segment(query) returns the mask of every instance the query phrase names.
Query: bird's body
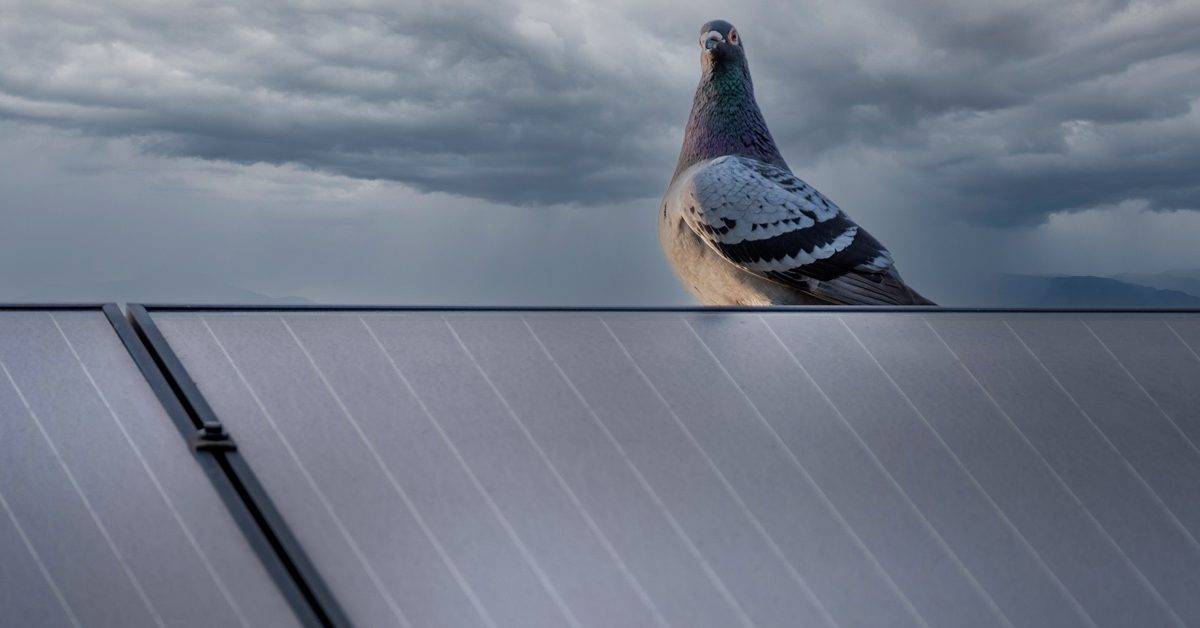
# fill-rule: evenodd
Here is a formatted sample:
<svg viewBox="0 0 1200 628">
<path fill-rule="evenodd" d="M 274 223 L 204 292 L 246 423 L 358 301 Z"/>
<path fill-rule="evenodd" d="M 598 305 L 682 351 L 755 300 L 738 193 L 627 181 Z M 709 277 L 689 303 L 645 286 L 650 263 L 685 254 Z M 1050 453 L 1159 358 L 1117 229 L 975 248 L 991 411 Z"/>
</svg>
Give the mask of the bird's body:
<svg viewBox="0 0 1200 628">
<path fill-rule="evenodd" d="M 755 100 L 749 72 L 736 30 L 726 22 L 706 23 L 701 32 L 703 74 L 690 115 L 677 168 L 659 211 L 659 239 L 678 276 L 699 301 L 708 305 L 802 305 L 806 304 L 913 305 L 930 303 L 906 285 L 895 270 L 890 252 L 851 219 L 835 204 L 792 173 L 775 144 Z"/>
</svg>

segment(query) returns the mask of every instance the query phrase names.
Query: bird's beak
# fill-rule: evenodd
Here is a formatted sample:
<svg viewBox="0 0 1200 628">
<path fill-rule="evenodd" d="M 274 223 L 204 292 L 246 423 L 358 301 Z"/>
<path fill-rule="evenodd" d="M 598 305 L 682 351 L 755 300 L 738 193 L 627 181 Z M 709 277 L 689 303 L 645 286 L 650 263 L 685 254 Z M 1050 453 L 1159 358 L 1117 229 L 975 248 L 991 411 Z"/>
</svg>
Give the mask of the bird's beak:
<svg viewBox="0 0 1200 628">
<path fill-rule="evenodd" d="M 722 34 L 714 30 L 708 32 L 701 36 L 700 41 L 701 47 L 706 50 L 712 50 L 720 43 L 724 43 L 724 38 Z"/>
</svg>

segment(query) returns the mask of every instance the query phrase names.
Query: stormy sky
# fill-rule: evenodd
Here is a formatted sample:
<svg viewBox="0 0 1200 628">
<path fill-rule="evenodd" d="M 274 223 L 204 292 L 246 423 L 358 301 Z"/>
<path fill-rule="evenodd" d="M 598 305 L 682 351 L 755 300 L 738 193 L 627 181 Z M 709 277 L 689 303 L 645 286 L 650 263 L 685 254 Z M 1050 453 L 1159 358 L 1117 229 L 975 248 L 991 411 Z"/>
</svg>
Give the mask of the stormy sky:
<svg viewBox="0 0 1200 628">
<path fill-rule="evenodd" d="M 745 43 L 760 103 L 790 165 L 889 246 L 908 282 L 937 301 L 962 302 L 977 278 L 1001 272 L 1102 275 L 1200 267 L 1200 3 L 1051 0 L 908 2 L 889 0 L 698 2 L 347 1 L 87 2 L 0 0 L 0 300 L 92 298 L 97 286 L 135 286 L 171 296 L 233 289 L 331 302 L 546 304 L 689 304 L 657 248 L 655 209 L 672 171 L 699 70 L 698 26 L 715 17 L 734 22 Z"/>
</svg>

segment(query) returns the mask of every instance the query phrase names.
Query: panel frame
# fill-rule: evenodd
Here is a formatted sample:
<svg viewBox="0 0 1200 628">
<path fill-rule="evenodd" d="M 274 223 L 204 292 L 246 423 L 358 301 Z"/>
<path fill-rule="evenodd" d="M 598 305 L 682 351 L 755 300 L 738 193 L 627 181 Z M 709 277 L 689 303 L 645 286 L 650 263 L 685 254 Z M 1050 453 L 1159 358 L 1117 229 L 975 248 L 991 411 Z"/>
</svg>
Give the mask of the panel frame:
<svg viewBox="0 0 1200 628">
<path fill-rule="evenodd" d="M 1100 308 L 912 306 L 857 306 L 813 305 L 760 307 L 754 306 L 671 306 L 659 307 L 637 306 L 517 306 L 495 305 L 383 305 L 361 304 L 179 304 L 130 303 L 128 307 L 131 314 L 136 310 L 152 314 L 158 312 L 362 312 L 373 311 L 396 312 L 595 312 L 600 313 L 641 312 L 710 313 L 733 312 L 752 313 L 779 312 L 856 313 L 975 313 L 1014 314 L 1018 313 L 1113 314 L 1199 314 L 1200 307 L 1156 307 L 1144 308 L 1122 307 Z"/>
<path fill-rule="evenodd" d="M 99 302 L 95 303 L 87 302 L 67 302 L 65 303 L 0 303 L 0 311 L 12 312 L 27 311 L 101 311 L 105 306 L 110 304 Z"/>
<path fill-rule="evenodd" d="M 314 572 L 309 578 L 299 579 L 296 572 L 297 559 L 278 548 L 280 532 L 269 524 L 268 512 L 278 517 L 269 498 L 253 477 L 239 474 L 239 470 L 250 471 L 232 443 L 233 448 L 196 450 L 194 438 L 210 420 L 187 410 L 191 401 L 184 398 L 171 373 L 165 371 L 162 348 L 169 350 L 164 341 L 161 349 L 151 348 L 147 339 L 158 333 L 156 328 L 149 334 L 137 324 L 132 305 L 128 317 L 115 302 L 97 305 L 81 305 L 70 308 L 76 310 L 97 310 L 105 316 L 156 398 L 191 450 L 241 532 L 302 625 L 309 626 L 340 626 L 348 624 L 335 602 L 325 603 L 313 591 L 324 586 Z M 62 310 L 68 308 L 52 305 L 32 305 L 13 308 L 25 310 Z M 166 356 L 174 359 L 173 352 Z"/>
</svg>

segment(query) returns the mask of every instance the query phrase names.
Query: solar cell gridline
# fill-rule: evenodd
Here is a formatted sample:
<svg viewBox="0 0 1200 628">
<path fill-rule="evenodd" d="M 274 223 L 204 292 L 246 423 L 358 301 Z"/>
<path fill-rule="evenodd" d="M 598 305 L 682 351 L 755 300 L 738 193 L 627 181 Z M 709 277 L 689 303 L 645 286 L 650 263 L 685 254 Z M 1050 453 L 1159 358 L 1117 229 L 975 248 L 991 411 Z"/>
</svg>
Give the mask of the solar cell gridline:
<svg viewBox="0 0 1200 628">
<path fill-rule="evenodd" d="M 262 540 L 261 531 L 207 457 L 192 455 L 183 440 L 194 428 L 116 304 L 0 304 L 0 391 L 5 437 L 0 449 L 4 455 L 3 526 L 22 542 L 5 555 L 5 590 L 11 596 L 0 611 L 0 623 L 27 625 L 194 625 L 213 622 L 246 625 L 318 624 L 308 608 L 299 608 L 294 584 Z M 38 582 L 44 583 L 57 603 L 57 614 L 47 615 L 38 598 Z M 21 574 L 32 565 L 41 578 Z"/>
<path fill-rule="evenodd" d="M 525 317 L 571 313 L 596 316 L 620 349 L 626 377 L 635 373 L 663 416 L 686 436 L 699 475 L 707 474 L 767 558 L 803 605 L 774 609 L 830 625 L 866 625 L 882 616 L 859 608 L 864 586 L 888 612 L 883 616 L 921 626 L 990 619 L 997 624 L 1176 625 L 1197 623 L 1200 616 L 1192 595 L 1200 572 L 1196 542 L 1197 453 L 1194 443 L 1198 400 L 1178 381 L 1161 382 L 1159 360 L 1171 360 L 1171 378 L 1197 374 L 1199 331 L 1189 323 L 1183 334 L 1166 321 L 1154 347 L 1172 346 L 1165 356 L 1130 341 L 1121 314 L 1147 315 L 1141 310 L 1076 311 L 901 308 L 891 313 L 909 315 L 898 327 L 854 315 L 887 312 L 878 308 L 794 308 L 821 318 L 821 324 L 774 329 L 766 319 L 795 310 L 588 308 L 463 308 L 136 306 L 130 312 L 139 329 L 156 331 L 155 313 L 246 313 L 276 319 L 300 351 L 294 359 L 317 373 L 311 385 L 333 398 L 328 414 L 355 417 L 290 319 L 306 313 L 409 314 L 441 320 L 471 365 L 499 420 L 512 420 L 525 435 L 527 458 L 550 473 L 543 486 L 565 494 L 566 509 L 582 516 L 582 526 L 643 608 L 642 623 L 674 623 L 683 610 L 661 608 L 634 572 L 612 539 L 616 528 L 599 524 L 577 476 L 569 474 L 570 461 L 539 443 L 521 417 L 539 414 L 537 403 L 508 372 L 521 372 L 529 363 L 510 362 L 505 342 L 487 349 L 488 334 L 457 329 L 446 317 L 517 315 L 542 351 L 544 375 L 561 378 L 574 400 L 602 429 L 591 440 L 610 443 L 632 473 L 634 490 L 645 494 L 715 590 L 709 623 L 770 623 L 783 615 L 761 616 L 754 591 L 732 591 L 714 570 L 604 422 L 581 381 L 573 381 L 564 368 L 569 356 L 555 356 Z M 814 500 L 806 525 L 840 542 L 840 561 L 876 578 L 854 581 L 861 590 L 839 593 L 788 543 L 786 522 L 771 519 L 770 496 L 733 471 L 737 458 L 720 458 L 720 437 L 688 422 L 724 406 L 729 413 L 751 414 L 761 427 L 754 450 L 786 453 L 773 467 L 776 487 Z M 443 433 L 469 478 L 545 589 L 564 623 L 578 623 L 573 605 L 556 587 L 465 460 Z M 787 434 L 788 402 L 833 411 L 819 444 Z M 852 488 L 820 464 L 824 448 L 857 458 L 872 474 Z M 805 399 L 746 375 L 763 371 L 762 356 L 808 381 Z M 727 330 L 705 325 L 707 315 L 761 319 L 765 328 L 733 342 Z M 702 364 L 703 381 L 721 382 L 714 387 L 694 386 L 682 375 L 670 381 L 672 364 Z M 455 578 L 484 625 L 497 624 L 459 572 Z M 654 332 L 604 321 L 604 317 L 661 317 Z M 873 525 L 879 505 L 859 503 L 863 494 L 888 502 L 900 519 Z M 910 453 L 888 448 L 889 440 L 911 444 L 935 470 L 914 468 Z M 685 331 L 690 351 L 663 362 L 675 348 L 661 339 Z M 1129 412 L 1158 420 L 1132 427 L 1110 409 L 1122 406 Z M 255 394 L 246 373 L 237 373 L 264 416 L 272 402 Z M 396 358 L 364 320 L 365 328 L 397 374 Z M 826 362 L 806 365 L 800 354 L 824 345 Z M 1098 378 L 1121 395 L 1082 395 Z M 915 562 L 909 551 L 941 554 L 942 561 Z M 393 598 L 386 602 L 400 624 L 411 623 Z M 160 334 L 149 344 L 179 362 Z M 195 386 L 182 394 L 211 413 Z M 414 397 L 437 381 L 403 384 Z M 908 418 L 881 426 L 869 420 L 898 413 Z M 437 544 L 438 531 L 425 524 L 417 534 Z M 372 451 L 391 483 L 404 482 Z M 417 403 L 430 419 L 443 412 L 426 401 Z M 1028 325 L 1027 313 L 1063 319 Z M 872 374 L 866 387 L 844 385 L 863 373 Z M 744 350 L 770 336 L 775 349 Z M 996 547 L 1006 547 L 1016 559 L 997 561 Z M 972 404 L 955 399 L 955 390 L 971 390 Z M 1188 309 L 1152 312 L 1159 316 L 1196 314 Z M 267 523 L 286 530 L 287 522 L 277 514 Z M 1079 373 L 1077 355 L 1087 355 L 1089 367 Z M 229 347 L 220 347 L 225 358 L 238 371 Z M 1105 314 L 1115 316 L 1090 323 L 1078 319 Z M 938 503 L 949 496 L 963 512 Z M 912 338 L 920 338 L 921 353 L 912 354 Z M 178 362 L 175 374 L 190 381 Z"/>
</svg>

